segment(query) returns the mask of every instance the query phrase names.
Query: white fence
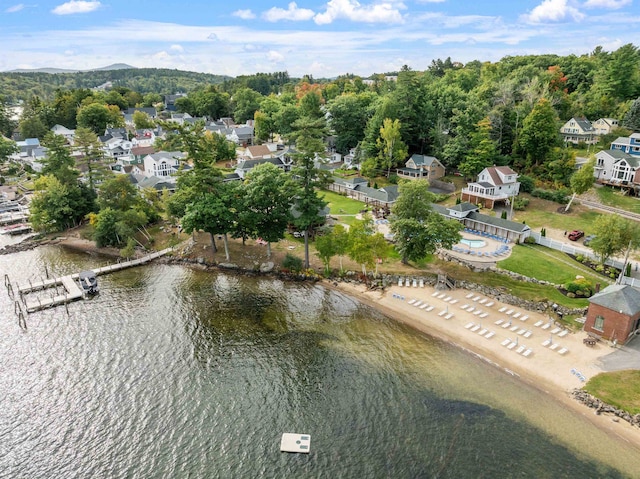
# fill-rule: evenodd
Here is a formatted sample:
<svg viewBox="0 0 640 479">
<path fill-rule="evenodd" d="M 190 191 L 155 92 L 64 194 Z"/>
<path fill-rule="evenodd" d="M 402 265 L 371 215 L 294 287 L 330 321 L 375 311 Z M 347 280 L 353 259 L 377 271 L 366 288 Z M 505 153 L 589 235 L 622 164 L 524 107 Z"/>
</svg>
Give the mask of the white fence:
<svg viewBox="0 0 640 479">
<path fill-rule="evenodd" d="M 531 231 L 530 236 L 534 238 L 537 244 L 566 253 L 576 256 L 581 255 L 599 261 L 599 257 L 590 250 L 586 249 L 583 249 L 541 236 L 540 233 Z M 620 283 L 628 285 L 636 288 L 640 288 L 640 280 L 631 277 L 623 276 Z M 624 272 L 624 263 L 613 259 L 608 259 L 605 264 L 616 268 Z M 638 268 L 637 263 L 634 267 Z"/>
</svg>

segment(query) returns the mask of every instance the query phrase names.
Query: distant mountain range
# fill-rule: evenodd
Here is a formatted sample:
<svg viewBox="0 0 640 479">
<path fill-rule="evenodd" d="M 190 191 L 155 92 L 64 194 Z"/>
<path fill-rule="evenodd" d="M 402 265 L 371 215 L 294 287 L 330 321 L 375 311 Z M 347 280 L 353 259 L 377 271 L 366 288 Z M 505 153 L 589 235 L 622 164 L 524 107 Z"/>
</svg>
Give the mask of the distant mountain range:
<svg viewBox="0 0 640 479">
<path fill-rule="evenodd" d="M 61 69 L 57 68 L 50 68 L 28 69 L 17 69 L 5 72 L 8 73 L 48 73 L 52 74 L 61 73 L 76 73 L 80 72 L 101 71 L 107 71 L 129 69 L 136 69 L 136 67 L 131 66 L 127 64 L 120 63 L 116 63 L 111 65 L 99 68 L 86 70 Z"/>
</svg>

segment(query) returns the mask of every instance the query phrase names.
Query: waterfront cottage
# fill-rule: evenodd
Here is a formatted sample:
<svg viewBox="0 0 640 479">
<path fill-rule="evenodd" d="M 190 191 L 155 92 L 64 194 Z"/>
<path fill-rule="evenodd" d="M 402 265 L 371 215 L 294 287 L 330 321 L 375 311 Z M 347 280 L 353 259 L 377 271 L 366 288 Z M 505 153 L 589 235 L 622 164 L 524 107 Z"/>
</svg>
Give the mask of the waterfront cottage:
<svg viewBox="0 0 640 479">
<path fill-rule="evenodd" d="M 477 205 L 482 205 L 486 208 L 494 208 L 496 203 L 509 204 L 510 198 L 518 196 L 520 184 L 517 180 L 518 174 L 508 166 L 493 166 L 482 170 L 479 174 L 476 182 L 470 182 L 467 187 L 462 189 L 461 196 L 461 200 L 470 202 Z"/>
</svg>

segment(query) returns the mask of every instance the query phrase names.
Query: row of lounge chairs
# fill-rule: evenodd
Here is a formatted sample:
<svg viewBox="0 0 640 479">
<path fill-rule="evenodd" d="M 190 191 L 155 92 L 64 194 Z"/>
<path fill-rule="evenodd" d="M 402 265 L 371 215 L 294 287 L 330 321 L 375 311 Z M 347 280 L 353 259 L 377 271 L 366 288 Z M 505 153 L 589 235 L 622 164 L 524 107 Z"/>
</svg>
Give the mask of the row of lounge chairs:
<svg viewBox="0 0 640 479">
<path fill-rule="evenodd" d="M 501 345 L 506 347 L 507 349 L 512 350 L 521 355 L 525 357 L 529 357 L 533 352 L 533 350 L 522 344 L 518 344 L 518 338 L 514 341 L 508 338 L 504 339 L 501 344 Z"/>
<path fill-rule="evenodd" d="M 422 279 L 400 278 L 398 280 L 398 286 L 401 287 L 405 286 L 408 287 L 418 287 L 423 288 L 424 286 L 424 280 Z"/>
<path fill-rule="evenodd" d="M 542 343 L 543 346 L 555 351 L 557 351 L 560 355 L 564 355 L 565 354 L 569 351 L 566 347 L 562 347 L 557 343 L 553 342 L 551 338 L 549 338 Z"/>
<path fill-rule="evenodd" d="M 473 323 L 475 322 L 471 322 L 466 325 L 465 324 L 465 328 L 473 332 L 475 332 L 484 337 L 487 339 L 491 339 L 495 334 L 495 332 L 490 330 L 486 328 L 483 328 L 481 324 Z"/>
<path fill-rule="evenodd" d="M 574 368 L 572 370 L 571 368 L 571 373 L 577 377 L 581 382 L 585 382 L 586 381 L 586 377 L 581 373 Z"/>
<path fill-rule="evenodd" d="M 496 235 L 483 231 L 476 230 L 469 228 L 464 228 L 464 232 L 477 235 L 506 243 L 508 243 L 511 241 L 507 238 Z"/>
</svg>

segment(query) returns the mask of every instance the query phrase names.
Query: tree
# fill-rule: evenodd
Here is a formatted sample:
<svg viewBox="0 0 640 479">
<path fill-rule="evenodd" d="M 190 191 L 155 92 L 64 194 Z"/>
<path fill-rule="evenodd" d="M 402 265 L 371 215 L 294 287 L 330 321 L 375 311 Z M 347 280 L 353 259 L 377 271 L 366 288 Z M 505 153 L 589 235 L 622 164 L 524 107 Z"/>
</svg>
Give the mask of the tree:
<svg viewBox="0 0 640 479">
<path fill-rule="evenodd" d="M 0 135 L 0 165 L 6 162 L 10 156 L 18 152 L 19 150 L 17 146 L 16 142 L 5 138 L 4 136 Z"/>
<path fill-rule="evenodd" d="M 326 124 L 323 117 L 315 118 L 308 116 L 303 116 L 294 123 L 291 138 L 295 140 L 298 153 L 294 154 L 295 166 L 292 172 L 298 183 L 298 189 L 295 201 L 294 224 L 297 228 L 303 231 L 305 244 L 305 268 L 309 268 L 309 236 L 313 228 L 325 221 L 320 215 L 321 210 L 326 206 L 326 202 L 318 195 L 316 188 L 323 184 L 323 175 L 315 166 L 315 156 L 324 150 L 323 138 L 326 133 Z"/>
<path fill-rule="evenodd" d="M 488 117 L 482 120 L 478 123 L 476 132 L 472 135 L 471 144 L 471 148 L 464 161 L 459 164 L 459 171 L 468 178 L 475 178 L 479 172 L 495 163 L 497 152 L 496 144 L 491 138 L 491 123 Z"/>
<path fill-rule="evenodd" d="M 362 272 L 366 277 L 367 271 L 367 267 L 372 268 L 375 263 L 375 255 L 373 249 L 373 243 L 371 239 L 373 235 L 373 227 L 372 220 L 370 215 L 365 215 L 362 221 L 358 221 L 351 226 L 348 233 L 348 246 L 347 251 L 350 258 L 358 263 L 362 265 Z"/>
<path fill-rule="evenodd" d="M 34 184 L 35 190 L 30 206 L 30 221 L 35 231 L 50 232 L 62 231 L 68 227 L 73 214 L 72 205 L 69 196 L 69 187 L 61 182 L 54 175 L 44 175 L 37 179 Z"/>
<path fill-rule="evenodd" d="M 115 211 L 126 211 L 135 207 L 139 200 L 136 188 L 130 181 L 127 175 L 115 175 L 108 179 L 100 185 L 99 190 L 98 203 L 101 209 L 111 208 Z"/>
<path fill-rule="evenodd" d="M 98 103 L 92 103 L 82 107 L 78 110 L 77 117 L 77 125 L 81 127 L 85 127 L 91 130 L 97 135 L 103 135 L 107 127 L 119 127 L 124 126 L 124 121 L 117 106 L 109 106 Z"/>
<path fill-rule="evenodd" d="M 334 248 L 335 254 L 339 256 L 340 272 L 344 271 L 343 270 L 343 262 L 342 260 L 344 255 L 347 254 L 349 243 L 349 235 L 347 229 L 341 224 L 336 224 L 333 228 L 329 236 Z"/>
<path fill-rule="evenodd" d="M 425 180 L 414 180 L 400 185 L 398 199 L 392 208 L 392 215 L 390 219 L 390 228 L 394 235 L 396 247 L 402 258 L 402 262 L 406 264 L 410 261 L 418 261 L 435 252 L 438 247 L 450 248 L 461 239 L 459 232 L 463 225 L 455 221 L 446 219 L 438 213 L 432 210 L 431 205 L 435 197 L 428 189 L 429 183 Z"/>
<path fill-rule="evenodd" d="M 218 234 L 223 235 L 226 260 L 230 260 L 227 234 L 234 229 L 238 208 L 235 192 L 237 185 L 233 183 L 224 183 L 220 183 L 216 191 L 207 193 L 195 202 L 187 206 L 185 214 L 182 219 L 182 226 L 187 233 L 191 233 L 195 230 L 201 230 L 207 232 L 212 236 Z"/>
<path fill-rule="evenodd" d="M 572 196 L 565 209 L 565 212 L 567 212 L 576 196 L 584 193 L 590 189 L 593 185 L 594 179 L 594 173 L 595 159 L 592 158 L 570 177 L 570 185 L 573 192 Z"/>
<path fill-rule="evenodd" d="M 239 124 L 244 123 L 248 120 L 253 119 L 256 111 L 260 109 L 260 102 L 263 97 L 261 94 L 249 88 L 241 88 L 235 92 L 232 98 L 232 103 L 234 120 Z"/>
<path fill-rule="evenodd" d="M 32 116 L 27 118 L 22 119 L 19 124 L 19 128 L 20 134 L 22 138 L 42 138 L 50 131 L 39 116 Z"/>
<path fill-rule="evenodd" d="M 42 172 L 43 175 L 52 175 L 57 178 L 60 182 L 66 185 L 76 185 L 80 173 L 75 167 L 75 161 L 71 155 L 70 148 L 67 144 L 66 140 L 63 136 L 54 134 L 50 132 L 44 137 L 43 145 L 47 147 L 47 152 L 46 156 L 42 161 L 43 165 Z"/>
<path fill-rule="evenodd" d="M 623 251 L 630 246 L 633 248 L 637 247 L 640 241 L 640 235 L 636 224 L 617 215 L 601 215 L 594 221 L 592 230 L 596 237 L 591 241 L 590 246 L 594 252 L 600 256 L 601 263 L 605 264 L 608 259 L 617 254 Z"/>
<path fill-rule="evenodd" d="M 394 120 L 387 118 L 383 121 L 383 125 L 380 129 L 380 136 L 377 141 L 378 151 L 378 157 L 382 167 L 387 169 L 387 177 L 389 177 L 391 168 L 405 160 L 407 155 L 407 148 L 401 138 L 401 133 L 400 131 L 401 125 L 398 119 Z"/>
<path fill-rule="evenodd" d="M 283 238 L 287 227 L 292 219 L 291 210 L 295 197 L 297 188 L 290 178 L 280 169 L 271 163 L 265 163 L 255 167 L 247 175 L 243 189 L 244 197 L 244 206 L 250 215 L 253 233 L 257 237 L 267 241 L 267 255 L 271 257 L 271 242 L 277 241 Z"/>
<path fill-rule="evenodd" d="M 375 95 L 369 92 L 359 94 L 348 94 L 340 95 L 329 103 L 328 108 L 330 115 L 330 125 L 336 136 L 336 150 L 342 153 L 348 153 L 351 148 L 355 148 L 363 139 L 367 122 L 373 113 L 373 109 L 369 107 L 374 103 Z"/>
<path fill-rule="evenodd" d="M 330 272 L 330 262 L 331 258 L 337 254 L 335 246 L 330 235 L 324 235 L 316 238 L 315 244 L 318 255 L 322 261 L 325 267 L 325 273 L 328 275 Z"/>
<path fill-rule="evenodd" d="M 143 111 L 137 110 L 132 115 L 135 128 L 138 129 L 147 129 L 154 128 L 155 126 L 154 122 L 150 116 Z"/>
<path fill-rule="evenodd" d="M 82 153 L 82 158 L 87 170 L 85 175 L 88 180 L 89 189 L 95 190 L 95 186 L 96 182 L 104 180 L 110 172 L 102 162 L 104 155 L 104 151 L 101 144 L 98 139 L 96 134 L 90 129 L 83 127 L 77 127 L 74 138 L 74 145 L 78 151 Z"/>
<path fill-rule="evenodd" d="M 524 119 L 522 131 L 519 138 L 519 143 L 526 157 L 529 166 L 538 166 L 545 162 L 550 151 L 559 141 L 559 132 L 556 115 L 550 102 L 543 97 L 535 106 L 529 115 Z"/>
<path fill-rule="evenodd" d="M 626 114 L 622 123 L 624 127 L 636 132 L 640 132 L 640 97 L 633 101 L 629 109 Z"/>
</svg>

